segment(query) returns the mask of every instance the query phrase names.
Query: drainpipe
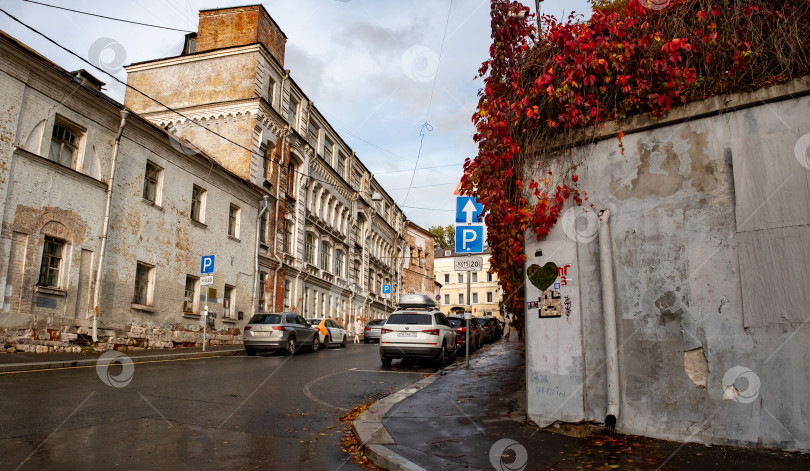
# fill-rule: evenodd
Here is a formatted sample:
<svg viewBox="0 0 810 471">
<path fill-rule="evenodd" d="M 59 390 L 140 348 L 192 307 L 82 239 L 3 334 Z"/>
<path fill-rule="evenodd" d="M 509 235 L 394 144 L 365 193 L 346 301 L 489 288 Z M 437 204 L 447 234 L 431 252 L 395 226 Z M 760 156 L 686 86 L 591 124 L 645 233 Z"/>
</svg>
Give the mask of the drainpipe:
<svg viewBox="0 0 810 471">
<path fill-rule="evenodd" d="M 279 217 L 280 184 L 281 178 L 281 165 L 284 160 L 287 137 L 290 132 L 289 124 L 282 133 L 281 152 L 277 164 L 276 175 L 277 173 L 276 190 L 276 198 L 274 214 L 275 221 L 275 229 L 273 232 L 273 250 L 272 252 L 277 262 L 277 266 L 274 271 L 273 292 L 273 310 L 276 311 L 277 299 L 277 287 L 278 273 L 281 268 L 283 261 L 278 254 L 278 248 L 277 244 Z"/>
<path fill-rule="evenodd" d="M 262 202 L 263 204 L 259 211 L 257 219 L 256 232 L 256 240 L 254 256 L 254 276 L 253 291 L 251 301 L 251 315 L 257 311 L 257 296 L 258 286 L 260 282 L 259 269 L 259 251 L 261 224 L 261 219 L 265 212 L 269 206 L 269 196 L 264 194 Z"/>
<path fill-rule="evenodd" d="M 106 193 L 106 200 L 104 218 L 102 229 L 101 245 L 100 245 L 93 304 L 92 339 L 94 343 L 98 343 L 98 326 L 97 321 L 99 314 L 99 308 L 103 262 L 108 234 L 112 195 L 115 176 L 116 164 L 123 130 L 126 124 L 126 120 L 129 115 L 129 111 L 125 109 L 120 110 L 121 121 L 116 135 L 112 157 L 111 161 L 110 176 Z"/>
<path fill-rule="evenodd" d="M 607 398 L 608 406 L 604 424 L 615 427 L 619 413 L 620 404 L 618 350 L 618 346 L 615 307 L 615 296 L 613 274 L 612 243 L 609 224 L 610 210 L 603 210 L 600 214 L 599 243 L 600 255 L 600 269 L 605 332 L 606 362 L 607 390 Z"/>
</svg>

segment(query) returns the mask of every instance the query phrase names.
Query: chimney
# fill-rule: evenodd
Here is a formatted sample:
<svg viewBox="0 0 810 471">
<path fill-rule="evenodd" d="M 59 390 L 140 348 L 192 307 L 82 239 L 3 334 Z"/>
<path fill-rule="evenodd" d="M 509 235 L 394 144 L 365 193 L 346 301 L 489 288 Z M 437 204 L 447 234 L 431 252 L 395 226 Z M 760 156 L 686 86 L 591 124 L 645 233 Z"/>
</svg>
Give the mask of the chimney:
<svg viewBox="0 0 810 471">
<path fill-rule="evenodd" d="M 199 14 L 199 21 L 196 42 L 196 53 L 230 47 L 260 43 L 264 45 L 270 53 L 278 62 L 283 69 L 284 59 L 286 36 L 261 4 L 229 8 L 201 10 Z"/>
</svg>

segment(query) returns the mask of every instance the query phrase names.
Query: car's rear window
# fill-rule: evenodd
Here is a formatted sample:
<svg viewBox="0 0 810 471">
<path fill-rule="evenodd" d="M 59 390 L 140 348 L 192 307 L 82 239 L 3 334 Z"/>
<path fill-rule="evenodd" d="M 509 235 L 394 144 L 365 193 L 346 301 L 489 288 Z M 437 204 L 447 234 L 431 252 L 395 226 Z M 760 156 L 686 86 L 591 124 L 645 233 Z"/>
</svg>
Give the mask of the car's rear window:
<svg viewBox="0 0 810 471">
<path fill-rule="evenodd" d="M 385 319 L 375 319 L 368 322 L 368 325 L 382 325 L 385 323 Z"/>
<path fill-rule="evenodd" d="M 432 325 L 432 314 L 392 314 L 386 323 L 387 325 L 394 324 L 421 325 Z"/>
<path fill-rule="evenodd" d="M 281 314 L 254 314 L 250 320 L 248 324 L 281 324 Z"/>
<path fill-rule="evenodd" d="M 464 327 L 465 323 L 463 319 L 457 318 L 448 318 L 448 319 L 453 326 L 454 327 Z"/>
</svg>

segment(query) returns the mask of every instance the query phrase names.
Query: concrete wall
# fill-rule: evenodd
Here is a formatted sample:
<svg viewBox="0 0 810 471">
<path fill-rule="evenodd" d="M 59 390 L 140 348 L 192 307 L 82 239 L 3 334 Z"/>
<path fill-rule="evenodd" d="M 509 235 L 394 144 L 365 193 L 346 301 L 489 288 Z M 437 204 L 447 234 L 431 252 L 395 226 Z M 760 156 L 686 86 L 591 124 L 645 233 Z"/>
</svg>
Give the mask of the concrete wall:
<svg viewBox="0 0 810 471">
<path fill-rule="evenodd" d="M 810 235 L 808 142 L 810 98 L 806 81 L 798 81 L 749 93 L 712 99 L 680 108 L 656 123 L 642 116 L 622 124 L 624 156 L 615 135 L 618 125 L 595 131 L 596 141 L 570 149 L 581 184 L 597 210 L 608 209 L 618 336 L 616 347 L 605 346 L 598 237 L 599 217 L 590 209 L 566 205 L 559 223 L 545 240 L 539 242 L 527 231 L 527 268 L 552 263 L 569 266 L 567 284 L 557 289 L 563 302 L 559 308 L 551 290 L 540 292 L 540 275 L 527 281 L 527 307 L 527 390 L 530 418 L 543 426 L 555 421 L 604 421 L 607 407 L 605 365 L 607 350 L 618 351 L 620 406 L 617 428 L 623 432 L 680 440 L 805 450 L 810 449 L 810 371 L 810 330 L 807 326 L 807 258 Z M 551 169 L 557 175 L 571 167 L 571 157 L 549 158 L 544 166 L 529 160 L 525 169 L 538 181 Z M 542 309 L 561 309 L 560 317 L 541 317 Z M 564 303 L 570 297 L 570 314 Z"/>
</svg>

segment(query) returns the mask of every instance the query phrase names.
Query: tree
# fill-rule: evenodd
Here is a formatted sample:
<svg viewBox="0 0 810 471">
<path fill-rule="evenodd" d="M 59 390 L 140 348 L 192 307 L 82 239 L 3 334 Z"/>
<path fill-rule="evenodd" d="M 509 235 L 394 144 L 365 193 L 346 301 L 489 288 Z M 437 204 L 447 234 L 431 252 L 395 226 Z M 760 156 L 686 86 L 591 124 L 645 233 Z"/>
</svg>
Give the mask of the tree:
<svg viewBox="0 0 810 471">
<path fill-rule="evenodd" d="M 433 226 L 428 229 L 429 232 L 434 235 L 436 247 L 443 249 L 452 249 L 455 244 L 455 226 L 449 225 L 445 227 L 439 226 Z"/>
</svg>

